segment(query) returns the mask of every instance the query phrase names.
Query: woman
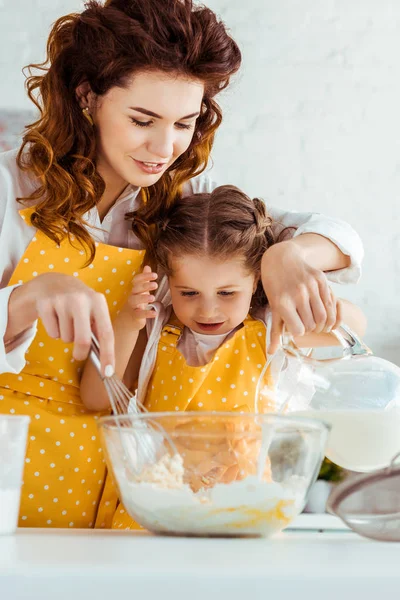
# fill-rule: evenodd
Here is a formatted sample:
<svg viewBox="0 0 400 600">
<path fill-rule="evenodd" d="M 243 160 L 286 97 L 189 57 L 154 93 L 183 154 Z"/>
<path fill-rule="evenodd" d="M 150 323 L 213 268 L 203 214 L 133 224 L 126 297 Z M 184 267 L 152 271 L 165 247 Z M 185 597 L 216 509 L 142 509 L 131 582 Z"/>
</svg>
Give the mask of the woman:
<svg viewBox="0 0 400 600">
<path fill-rule="evenodd" d="M 54 24 L 48 43 L 48 65 L 34 65 L 43 72 L 28 79 L 28 93 L 42 111 L 39 120 L 28 127 L 19 152 L 9 152 L 0 156 L 1 328 L 4 345 L 0 350 L 0 412 L 31 415 L 31 420 L 19 524 L 27 526 L 88 527 L 109 522 L 113 504 L 103 496 L 102 511 L 98 511 L 104 484 L 105 468 L 97 438 L 96 421 L 99 415 L 87 412 L 79 398 L 79 380 L 82 362 L 89 352 L 91 329 L 100 339 L 102 368 L 112 373 L 114 358 L 111 320 L 130 292 L 132 277 L 141 268 L 144 250 L 132 231 L 128 216 L 135 211 L 135 226 L 157 224 L 163 212 L 179 195 L 212 190 L 213 184 L 205 177 L 195 177 L 206 168 L 215 132 L 221 122 L 221 112 L 214 98 L 240 66 L 240 50 L 210 9 L 193 7 L 189 0 L 110 0 L 104 5 L 90 1 L 83 12 L 61 18 Z M 323 270 L 337 271 L 331 279 L 353 281 L 363 252 L 358 236 L 346 224 L 310 214 L 286 213 L 269 208 L 273 218 L 285 226 L 297 226 L 296 237 L 268 250 L 263 259 L 263 282 L 274 316 L 275 339 L 283 322 L 295 334 L 331 327 L 337 318 Z"/>
</svg>

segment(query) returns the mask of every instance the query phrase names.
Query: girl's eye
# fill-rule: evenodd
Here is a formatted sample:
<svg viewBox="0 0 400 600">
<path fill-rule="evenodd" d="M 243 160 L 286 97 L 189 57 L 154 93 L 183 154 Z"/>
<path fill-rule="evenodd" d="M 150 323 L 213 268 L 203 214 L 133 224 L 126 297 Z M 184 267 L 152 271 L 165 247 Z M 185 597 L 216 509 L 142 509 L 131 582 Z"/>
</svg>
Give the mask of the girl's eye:
<svg viewBox="0 0 400 600">
<path fill-rule="evenodd" d="M 233 291 L 220 291 L 219 293 L 220 295 L 225 297 L 228 296 L 232 296 L 236 293 Z"/>
<path fill-rule="evenodd" d="M 131 122 L 135 125 L 139 127 L 147 127 L 152 124 L 152 121 L 140 121 L 132 117 L 130 117 Z"/>
<path fill-rule="evenodd" d="M 181 294 L 181 296 L 186 297 L 193 297 L 197 295 L 197 292 L 193 291 L 182 291 Z"/>
</svg>

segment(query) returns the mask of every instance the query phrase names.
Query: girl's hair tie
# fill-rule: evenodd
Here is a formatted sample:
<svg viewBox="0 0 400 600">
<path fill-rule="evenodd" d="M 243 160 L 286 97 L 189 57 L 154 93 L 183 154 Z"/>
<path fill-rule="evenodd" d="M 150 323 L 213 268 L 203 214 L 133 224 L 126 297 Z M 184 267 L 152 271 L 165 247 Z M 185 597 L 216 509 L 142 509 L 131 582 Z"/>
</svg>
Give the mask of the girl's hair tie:
<svg viewBox="0 0 400 600">
<path fill-rule="evenodd" d="M 165 218 L 160 224 L 160 229 L 165 232 L 168 226 L 170 220 L 169 218 Z"/>
<path fill-rule="evenodd" d="M 272 220 L 267 211 L 265 204 L 262 200 L 258 198 L 254 198 L 253 201 L 254 209 L 253 214 L 255 226 L 257 231 L 257 235 L 265 235 L 266 229 L 272 226 Z"/>
<path fill-rule="evenodd" d="M 133 215 L 131 222 L 132 222 L 132 227 L 139 226 L 140 228 L 140 226 L 145 228 L 148 229 L 149 227 L 148 223 L 136 215 Z"/>
</svg>

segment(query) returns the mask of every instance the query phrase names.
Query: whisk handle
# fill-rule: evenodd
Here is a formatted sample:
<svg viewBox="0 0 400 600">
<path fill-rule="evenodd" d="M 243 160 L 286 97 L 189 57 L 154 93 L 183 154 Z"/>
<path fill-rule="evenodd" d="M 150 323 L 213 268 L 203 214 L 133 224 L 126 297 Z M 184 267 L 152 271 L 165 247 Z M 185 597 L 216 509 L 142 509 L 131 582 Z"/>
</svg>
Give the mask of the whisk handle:
<svg viewBox="0 0 400 600">
<path fill-rule="evenodd" d="M 91 339 L 91 348 L 89 356 L 91 360 L 99 374 L 102 380 L 104 378 L 102 373 L 100 359 L 100 350 L 99 343 L 95 335 L 92 332 Z"/>
</svg>

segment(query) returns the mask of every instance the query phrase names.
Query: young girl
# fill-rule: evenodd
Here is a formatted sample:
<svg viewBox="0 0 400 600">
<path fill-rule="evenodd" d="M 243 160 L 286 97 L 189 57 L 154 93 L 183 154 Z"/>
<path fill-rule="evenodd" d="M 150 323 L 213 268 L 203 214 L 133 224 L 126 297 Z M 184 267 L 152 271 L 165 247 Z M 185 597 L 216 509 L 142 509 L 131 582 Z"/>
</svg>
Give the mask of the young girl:
<svg viewBox="0 0 400 600">
<path fill-rule="evenodd" d="M 138 398 L 150 411 L 224 411 L 265 412 L 278 410 L 268 393 L 263 395 L 256 408 L 255 400 L 257 384 L 266 361 L 268 302 L 260 282 L 260 265 L 263 254 L 275 241 L 271 229 L 272 222 L 262 201 L 250 198 L 232 186 L 222 186 L 207 194 L 196 194 L 177 202 L 159 223 L 154 245 L 156 263 L 167 273 L 171 296 L 171 305 L 153 304 L 153 311 L 147 305 L 155 302 L 156 276 L 148 266 L 134 278 L 131 296 L 114 321 L 116 344 L 116 372 L 130 388 L 135 387 L 140 367 Z M 88 361 L 81 382 L 81 396 L 85 405 L 92 410 L 103 410 L 110 405 L 103 386 L 92 365 Z M 334 300 L 337 304 L 338 319 L 344 318 L 351 327 L 359 331 L 362 327 L 362 315 L 356 307 Z M 302 346 L 333 345 L 331 334 L 310 334 L 296 340 Z M 152 323 L 149 340 L 142 360 L 142 351 L 136 344 L 139 332 L 148 320 Z M 131 526 L 118 510 L 113 526 Z M 227 468 L 235 465 L 222 465 L 218 475 L 223 478 Z M 267 373 L 263 386 L 269 383 Z"/>
</svg>

